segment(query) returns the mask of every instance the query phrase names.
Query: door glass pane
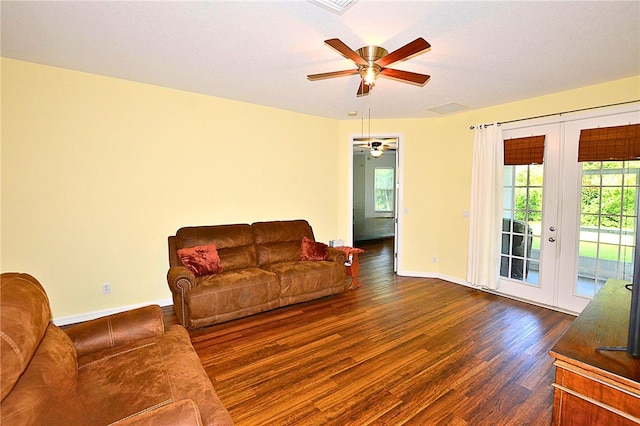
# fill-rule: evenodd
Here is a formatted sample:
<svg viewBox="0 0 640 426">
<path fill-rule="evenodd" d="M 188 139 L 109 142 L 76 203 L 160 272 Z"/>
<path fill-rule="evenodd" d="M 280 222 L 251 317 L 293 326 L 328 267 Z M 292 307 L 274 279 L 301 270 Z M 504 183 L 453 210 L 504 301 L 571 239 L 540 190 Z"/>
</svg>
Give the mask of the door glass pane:
<svg viewBox="0 0 640 426">
<path fill-rule="evenodd" d="M 582 162 L 582 178 L 578 266 L 578 277 L 574 295 L 589 297 L 593 297 L 608 278 L 631 280 L 633 275 L 633 257 L 635 242 L 637 208 L 638 174 L 640 170 L 640 161 L 605 161 L 603 162 Z"/>
<path fill-rule="evenodd" d="M 506 278 L 537 286 L 539 285 L 539 270 L 540 260 L 543 184 L 543 165 L 531 165 L 504 166 L 504 175 L 502 241 L 500 276 Z"/>
</svg>

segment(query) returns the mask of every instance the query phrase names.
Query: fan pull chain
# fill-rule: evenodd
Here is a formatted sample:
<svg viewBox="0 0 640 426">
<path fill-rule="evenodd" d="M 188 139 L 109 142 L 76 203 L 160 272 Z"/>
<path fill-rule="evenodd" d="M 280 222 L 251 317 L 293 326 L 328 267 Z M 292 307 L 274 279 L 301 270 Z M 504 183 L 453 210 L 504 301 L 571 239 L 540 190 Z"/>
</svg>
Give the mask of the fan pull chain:
<svg viewBox="0 0 640 426">
<path fill-rule="evenodd" d="M 368 137 L 370 143 L 371 141 L 371 104 L 372 92 L 372 87 L 369 87 L 368 102 L 369 102 L 368 113 Z"/>
<path fill-rule="evenodd" d="M 361 97 L 361 137 L 364 141 L 364 97 Z M 361 78 L 361 82 L 362 90 L 364 90 L 364 82 Z"/>
</svg>

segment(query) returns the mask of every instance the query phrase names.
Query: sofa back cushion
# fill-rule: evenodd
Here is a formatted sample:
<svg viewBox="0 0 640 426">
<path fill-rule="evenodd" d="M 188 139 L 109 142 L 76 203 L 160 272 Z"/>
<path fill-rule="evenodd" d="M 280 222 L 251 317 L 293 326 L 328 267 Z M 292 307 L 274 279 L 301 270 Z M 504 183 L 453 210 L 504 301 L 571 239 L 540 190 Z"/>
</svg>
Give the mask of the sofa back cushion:
<svg viewBox="0 0 640 426">
<path fill-rule="evenodd" d="M 41 341 L 50 322 L 51 315 L 48 298 L 43 288 L 35 278 L 27 274 L 11 273 L 3 273 L 0 278 L 0 354 L 0 378 L 1 400 L 4 400 L 7 395 L 14 387 L 20 376 L 26 369 Z"/>
<path fill-rule="evenodd" d="M 198 227 L 185 227 L 178 230 L 176 234 L 175 243 L 177 250 L 184 248 L 215 244 L 221 263 L 223 271 L 258 266 L 253 230 L 249 224 L 234 224 L 232 225 L 200 226 Z"/>
<path fill-rule="evenodd" d="M 88 413 L 78 397 L 76 386 L 78 374 L 76 353 L 74 345 L 66 333 L 50 322 L 43 338 L 34 354 L 28 367 L 20 377 L 15 386 L 0 405 L 0 417 L 2 425 L 55 425 L 90 424 Z"/>
<path fill-rule="evenodd" d="M 301 254 L 301 247 L 303 236 L 314 240 L 312 228 L 306 220 L 293 220 L 287 221 L 256 222 L 251 225 L 253 229 L 257 248 L 258 262 L 260 266 L 268 265 L 281 262 L 300 260 Z"/>
</svg>

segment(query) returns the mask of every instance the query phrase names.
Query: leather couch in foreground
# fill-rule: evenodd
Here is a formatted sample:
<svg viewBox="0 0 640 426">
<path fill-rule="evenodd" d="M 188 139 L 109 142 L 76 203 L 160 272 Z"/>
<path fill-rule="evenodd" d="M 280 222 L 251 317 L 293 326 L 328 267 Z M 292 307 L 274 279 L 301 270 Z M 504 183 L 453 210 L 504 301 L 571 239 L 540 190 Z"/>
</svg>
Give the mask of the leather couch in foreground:
<svg viewBox="0 0 640 426">
<path fill-rule="evenodd" d="M 188 328 L 197 328 L 254 314 L 279 307 L 327 296 L 345 291 L 346 273 L 344 252 L 316 242 L 310 224 L 304 220 L 290 220 L 227 225 L 184 227 L 168 238 L 170 268 L 167 275 L 168 283 L 172 293 L 174 309 L 181 324 Z"/>
<path fill-rule="evenodd" d="M 162 309 L 158 306 L 149 306 L 86 322 L 63 330 L 52 323 L 48 297 L 39 282 L 29 274 L 3 273 L 0 280 L 0 387 L 1 393 L 0 422 L 3 426 L 16 425 L 233 425 L 232 420 L 218 397 L 191 344 L 188 333 L 179 325 L 164 327 Z"/>
</svg>

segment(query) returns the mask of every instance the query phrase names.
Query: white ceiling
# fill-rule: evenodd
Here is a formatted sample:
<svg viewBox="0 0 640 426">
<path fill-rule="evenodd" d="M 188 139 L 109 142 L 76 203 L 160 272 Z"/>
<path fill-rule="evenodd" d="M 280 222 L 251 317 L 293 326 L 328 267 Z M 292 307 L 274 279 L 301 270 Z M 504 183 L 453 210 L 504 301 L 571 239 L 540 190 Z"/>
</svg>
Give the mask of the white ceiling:
<svg viewBox="0 0 640 426">
<path fill-rule="evenodd" d="M 337 119 L 348 119 L 349 111 L 371 112 L 371 118 L 439 117 L 427 108 L 454 102 L 475 109 L 604 82 L 640 74 L 640 1 L 581 1 L 515 1 L 495 2 L 358 0 L 340 16 L 308 1 L 140 1 L 66 1 L 1 1 L 1 56 L 76 70 Z M 356 98 L 359 76 L 351 76 L 313 82 L 306 80 L 308 74 L 355 68 L 353 63 L 322 43 L 328 38 L 338 38 L 354 49 L 371 44 L 380 45 L 390 52 L 421 36 L 432 45 L 432 50 L 390 67 L 432 75 L 431 80 L 423 88 L 380 77 L 369 98 Z"/>
</svg>

